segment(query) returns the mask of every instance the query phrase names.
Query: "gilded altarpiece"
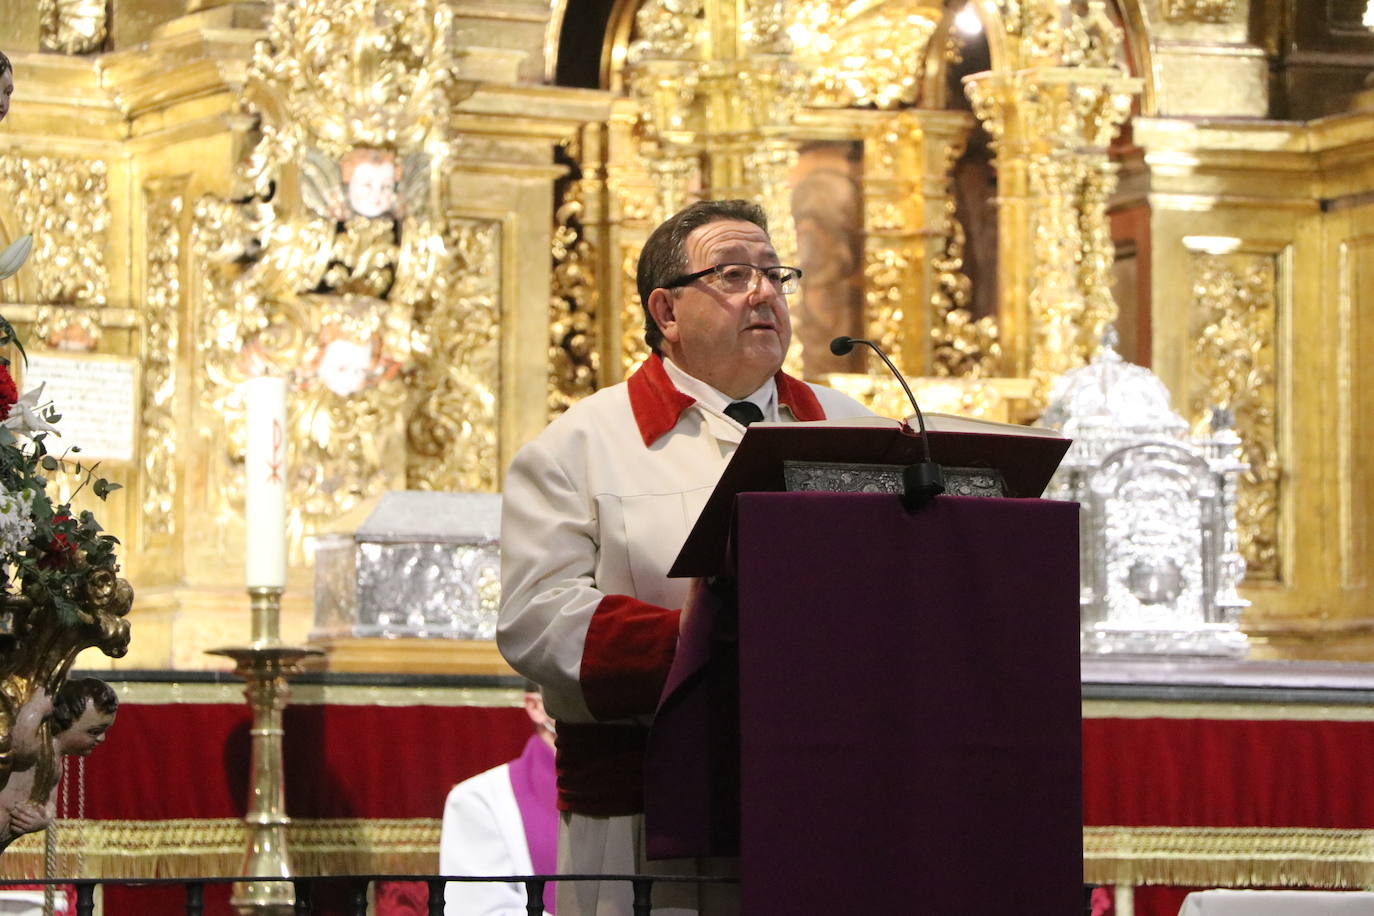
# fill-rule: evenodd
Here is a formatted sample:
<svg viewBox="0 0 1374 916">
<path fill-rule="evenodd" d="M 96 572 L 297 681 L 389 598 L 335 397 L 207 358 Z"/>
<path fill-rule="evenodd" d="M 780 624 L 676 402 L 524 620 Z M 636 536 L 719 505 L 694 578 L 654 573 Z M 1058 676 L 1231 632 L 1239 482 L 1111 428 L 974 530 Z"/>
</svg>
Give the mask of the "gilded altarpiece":
<svg viewBox="0 0 1374 916">
<path fill-rule="evenodd" d="M 33 234 L 33 249 L 25 268 L 0 286 L 8 317 L 27 337 L 30 354 L 58 353 L 99 359 L 105 354 L 122 356 L 130 352 L 134 320 L 128 310 L 120 308 L 125 288 L 120 259 L 125 255 L 122 185 L 128 178 L 128 168 L 111 150 L 61 137 L 16 139 L 0 148 L 0 226 L 8 240 L 25 233 Z M 138 513 L 128 492 L 119 492 L 101 507 L 103 524 L 115 531 L 126 532 Z M 128 462 L 106 460 L 100 470 L 107 478 L 128 488 L 137 474 Z M 75 475 L 58 472 L 50 484 L 59 495 L 75 493 L 80 481 Z M 14 369 L 21 388 L 33 387 L 19 360 Z M 62 410 L 80 409 L 78 404 L 64 404 Z"/>
<path fill-rule="evenodd" d="M 1290 311 L 1315 309 L 1315 265 L 1310 256 L 1313 159 L 1299 155 L 1297 134 L 1270 126 L 1217 129 L 1218 151 L 1202 153 L 1186 129 L 1170 126 L 1161 109 L 1190 114 L 1206 104 L 1250 115 L 1266 102 L 1247 78 L 1222 91 L 1208 73 L 1249 73 L 1258 50 L 1245 26 L 1250 3 L 973 3 L 991 49 L 992 67 L 965 82 L 974 112 L 994 142 L 999 253 L 997 314 L 976 321 L 967 309 L 969 280 L 961 274 L 963 240 L 946 179 L 964 138 L 960 130 L 934 127 L 944 97 L 940 79 L 950 62 L 954 6 L 943 9 L 916 3 L 838 4 L 671 3 L 651 1 L 618 5 L 603 67 L 606 87 L 626 94 L 640 114 L 614 143 L 585 148 L 576 157 L 585 174 L 624 175 L 643 161 L 633 196 L 608 180 L 604 213 L 617 214 L 620 200 L 643 199 L 642 180 L 654 182 L 654 217 L 696 193 L 743 193 L 771 206 L 743 159 L 737 168 L 721 166 L 746 138 L 770 149 L 818 140 L 858 142 L 863 149 L 864 318 L 869 335 L 885 343 L 905 371 L 958 382 L 953 408 L 985 414 L 990 403 L 1011 398 L 1011 417 L 1033 418 L 1056 377 L 1088 359 L 1117 311 L 1111 288 L 1115 248 L 1105 215 L 1115 202 L 1120 164 L 1110 146 L 1119 129 L 1141 111 L 1148 116 L 1134 140 L 1145 148 L 1146 177 L 1132 160 L 1130 196 L 1147 191 L 1157 213 L 1151 269 L 1156 282 L 1153 338 L 1142 346 L 1188 416 L 1201 422 L 1218 406 L 1234 416 L 1251 469 L 1240 493 L 1241 534 L 1259 629 L 1303 619 L 1302 598 L 1325 590 L 1309 559 L 1292 567 L 1285 554 L 1311 538 L 1310 521 L 1292 517 L 1291 466 L 1309 460 L 1306 443 L 1294 451 L 1289 414 L 1309 390 L 1290 378 Z M 607 240 L 591 273 L 609 305 L 591 326 L 614 340 L 601 345 L 600 385 L 616 380 L 643 357 L 632 268 L 641 236 L 606 216 Z M 774 93 L 773 107 L 717 97 L 716 74 L 732 68 L 741 84 Z M 901 410 L 877 376 L 849 381 L 849 389 L 882 410 Z M 1236 237 L 1241 246 L 1219 254 L 1181 241 L 1199 230 Z M 806 78 L 783 79 L 784 64 L 757 58 L 764 50 L 803 61 Z M 1341 505 L 1359 496 L 1359 475 L 1343 474 Z M 749 112 L 794 111 L 780 130 Z M 1356 556 L 1362 525 L 1352 521 L 1341 550 Z M 1333 125 L 1324 144 L 1349 143 Z M 861 72 L 846 68 L 846 59 L 873 63 Z M 880 33 L 888 39 L 880 55 L 871 37 Z M 1189 225 L 1204 212 L 1207 230 Z"/>
<path fill-rule="evenodd" d="M 765 206 L 776 246 L 785 261 L 794 257 L 796 239 L 788 188 L 800 147 L 809 142 L 851 142 L 863 149 L 862 270 L 870 329 L 908 370 L 924 375 L 930 362 L 925 337 L 945 330 L 929 328 L 926 303 L 933 294 L 926 263 L 939 257 L 944 288 L 958 287 L 958 245 L 946 220 L 947 175 L 931 165 L 956 155 L 968 122 L 958 112 L 904 111 L 918 101 L 923 85 L 929 47 L 947 12 L 934 5 L 897 0 L 856 7 L 820 0 L 783 7 L 772 4 L 675 3 L 652 0 L 643 4 L 621 3 L 612 18 L 617 42 L 608 76 L 609 88 L 625 91 L 637 110 L 628 135 L 613 122 L 611 142 L 582 152 L 581 167 L 606 170 L 608 232 L 621 238 L 614 258 L 608 254 L 598 267 L 617 276 L 621 307 L 600 325 L 620 340 L 604 373 L 611 382 L 643 359 L 641 310 L 631 282 L 643 232 L 635 231 L 702 193 L 751 197 Z M 823 360 L 802 357 L 798 332 L 787 365 L 793 371 Z M 652 181 L 651 211 L 644 214 L 643 178 Z M 626 181 L 636 159 L 644 163 L 639 175 Z M 946 294 L 941 317 L 957 309 Z M 614 223 L 623 209 L 625 216 L 626 232 Z M 881 386 L 854 380 L 858 388 Z"/>
<path fill-rule="evenodd" d="M 610 16 L 601 93 L 533 85 L 550 64 L 470 45 L 481 35 L 443 20 L 482 18 L 464 6 L 360 1 L 265 6 L 208 6 L 166 28 L 140 24 L 147 48 L 120 45 L 129 24 L 77 2 L 24 12 L 21 70 L 43 100 L 38 117 L 18 108 L 4 126 L 2 230 L 36 232 L 33 263 L 2 288 L 22 327 L 49 345 L 141 357 L 139 456 L 135 467 L 110 469 L 130 486 L 115 498 L 121 536 L 143 548 L 129 566 L 173 588 L 193 560 L 205 585 L 236 586 L 233 564 L 205 570 L 204 558 L 238 555 L 236 382 L 269 367 L 292 375 L 298 537 L 360 509 L 383 486 L 497 489 L 501 464 L 553 412 L 620 377 L 644 356 L 633 263 L 654 220 L 697 193 L 739 193 L 763 201 L 784 251 L 798 247 L 785 184 L 807 143 L 855 144 L 862 201 L 862 307 L 866 331 L 891 347 L 908 374 L 952 381 L 967 411 L 1010 397 L 1013 417 L 1029 418 L 1054 375 L 1087 359 L 1114 308 L 1107 285 L 1113 251 L 1104 223 L 1118 174 L 1107 145 L 1140 99 L 1132 127 L 1153 212 L 1151 362 L 1191 418 L 1223 401 L 1235 414 L 1255 476 L 1242 508 L 1255 619 L 1285 625 L 1330 606 L 1356 630 L 1368 615 L 1361 568 L 1370 541 L 1358 502 L 1369 494 L 1356 443 L 1368 361 L 1360 362 L 1363 241 L 1356 203 L 1320 210 L 1315 199 L 1354 200 L 1371 185 L 1357 152 L 1368 104 L 1343 120 L 1304 124 L 1170 122 L 1169 114 L 1264 114 L 1264 89 L 1206 78 L 1206 66 L 1262 66 L 1261 34 L 1246 31 L 1254 3 L 975 1 L 993 65 L 967 86 L 974 113 L 996 142 L 1000 298 L 996 315 L 974 319 L 948 176 L 973 122 L 943 98 L 959 4 L 622 0 Z M 1310 369 L 1288 370 L 1294 332 L 1326 333 L 1315 303 L 1347 302 L 1349 366 L 1328 415 Z M 1300 502 L 1342 519 L 1340 595 L 1304 551 L 1312 524 L 1289 509 Z M 1306 469 L 1322 440 L 1345 462 L 1330 484 Z M 1243 240 L 1242 248 L 1214 255 L 1181 242 L 1200 231 Z M 1339 437 L 1298 434 L 1325 415 L 1350 417 Z M 878 403 L 884 384 L 876 373 L 856 390 Z M 71 192 L 80 203 L 65 212 L 43 196 Z M 1269 332 L 1246 352 L 1227 340 Z M 1254 286 L 1273 263 L 1272 297 Z M 1320 233 L 1349 224 L 1351 233 L 1318 243 Z"/>
<path fill-rule="evenodd" d="M 1339 437 L 1338 479 L 1340 514 L 1339 534 L 1340 584 L 1345 590 L 1364 590 L 1370 586 L 1369 559 L 1374 542 L 1365 509 L 1374 504 L 1374 474 L 1362 443 L 1368 441 L 1368 433 L 1360 435 L 1369 417 L 1374 416 L 1374 385 L 1368 381 L 1374 366 L 1374 323 L 1358 319 L 1374 306 L 1374 234 L 1357 234 L 1340 242 L 1336 249 L 1337 322 L 1340 343 L 1335 363 L 1337 371 L 1337 410 Z"/>
<path fill-rule="evenodd" d="M 181 519 L 178 461 L 184 445 L 180 443 L 181 427 L 177 417 L 178 387 L 182 382 L 178 368 L 178 356 L 182 351 L 186 310 L 186 242 L 188 227 L 188 176 L 152 179 L 143 185 L 146 257 L 142 351 L 143 367 L 141 508 L 143 521 L 139 535 L 140 551 L 165 551 L 175 543 Z"/>
<path fill-rule="evenodd" d="M 1104 219 L 1116 172 L 1105 151 L 1141 85 L 1123 70 L 1123 30 L 1100 2 L 1068 4 L 975 4 L 994 48 L 994 71 L 968 87 L 978 113 L 1003 149 L 998 165 L 1003 305 L 997 318 L 977 319 L 967 310 L 967 279 L 960 274 L 963 240 L 953 218 L 949 174 L 969 127 L 960 113 L 942 110 L 944 72 L 957 55 L 951 30 L 956 8 L 896 0 L 859 6 L 825 0 L 788 4 L 649 1 L 619 4 L 611 22 L 617 45 L 609 55 L 608 88 L 625 92 L 639 107 L 629 150 L 643 161 L 657 191 L 655 217 L 700 193 L 753 197 L 765 207 L 784 261 L 794 248 L 794 228 L 785 201 L 777 200 L 781 176 L 806 141 L 847 139 L 863 146 L 865 328 L 910 375 L 979 380 L 1011 375 L 1007 385 L 962 383 L 963 401 L 977 388 L 986 400 L 1000 400 L 1002 390 L 1023 401 L 1015 415 L 1033 416 L 1054 376 L 1085 361 L 1115 309 L 1108 287 L 1113 250 Z M 639 361 L 637 304 L 628 296 L 619 312 L 619 357 L 606 380 L 611 381 Z M 600 266 L 627 279 L 637 251 L 632 237 Z M 604 146 L 580 164 L 611 171 L 628 161 Z M 860 396 L 878 397 L 884 382 L 845 381 Z M 802 362 L 795 346 L 787 365 L 797 372 Z M 616 211 L 614 185 L 607 210 Z M 1020 377 L 1036 380 L 1028 393 Z"/>
<path fill-rule="evenodd" d="M 1237 252 L 1220 255 L 1198 250 L 1192 257 L 1193 318 L 1190 336 L 1194 342 L 1191 363 L 1195 378 L 1188 395 L 1188 411 L 1200 433 L 1209 428 L 1214 409 L 1227 410 L 1242 438 L 1242 456 L 1249 466 L 1238 486 L 1237 515 L 1241 551 L 1250 581 L 1280 579 L 1279 529 L 1280 487 L 1278 393 L 1281 389 L 1276 352 L 1280 335 L 1280 272 L 1291 260 L 1282 254 Z"/>
<path fill-rule="evenodd" d="M 254 374 L 278 374 L 291 380 L 288 428 L 292 544 L 389 488 L 490 489 L 495 481 L 496 304 L 499 299 L 499 225 L 440 214 L 431 176 L 443 165 L 441 132 L 451 105 L 475 87 L 457 81 L 450 53 L 450 19 L 442 5 L 421 4 L 400 12 L 369 3 L 344 6 L 308 4 L 278 5 L 249 72 L 243 114 L 255 139 L 236 172 L 236 192 L 230 197 L 207 196 L 195 203 L 193 241 L 199 276 L 197 401 L 208 416 L 241 417 L 236 384 Z M 227 428 L 205 430 L 221 450 L 215 460 L 216 506 L 221 525 L 240 518 L 242 427 L 230 420 Z M 351 59 L 337 52 L 344 35 L 366 50 Z"/>
</svg>

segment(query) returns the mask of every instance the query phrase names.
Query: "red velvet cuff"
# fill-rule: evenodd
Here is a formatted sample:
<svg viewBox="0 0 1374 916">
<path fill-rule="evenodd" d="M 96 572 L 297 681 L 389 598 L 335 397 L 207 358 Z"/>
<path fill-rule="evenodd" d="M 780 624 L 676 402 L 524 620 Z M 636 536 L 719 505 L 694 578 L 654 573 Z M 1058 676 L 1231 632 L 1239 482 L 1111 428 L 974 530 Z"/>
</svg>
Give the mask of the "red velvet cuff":
<svg viewBox="0 0 1374 916">
<path fill-rule="evenodd" d="M 580 681 L 588 709 L 597 719 L 605 721 L 653 713 L 657 706 L 677 645 L 680 611 L 671 610 L 623 595 L 606 595 L 599 604 L 588 627 L 580 671 Z"/>
<path fill-rule="evenodd" d="M 604 817 L 636 814 L 643 811 L 644 762 L 648 729 L 641 726 L 559 723 L 557 738 L 558 809 L 588 816 Z"/>
</svg>

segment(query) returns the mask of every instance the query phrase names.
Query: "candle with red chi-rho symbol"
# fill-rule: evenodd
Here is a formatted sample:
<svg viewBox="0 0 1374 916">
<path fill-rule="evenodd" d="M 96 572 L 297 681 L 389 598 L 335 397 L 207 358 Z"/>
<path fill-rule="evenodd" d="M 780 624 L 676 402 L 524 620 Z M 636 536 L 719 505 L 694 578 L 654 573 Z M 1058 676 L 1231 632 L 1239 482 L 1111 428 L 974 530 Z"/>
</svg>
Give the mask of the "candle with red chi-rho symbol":
<svg viewBox="0 0 1374 916">
<path fill-rule="evenodd" d="M 246 588 L 285 588 L 287 566 L 286 531 L 286 382 L 285 378 L 261 376 L 250 379 L 242 385 L 247 419 L 247 443 L 245 459 Z"/>
</svg>

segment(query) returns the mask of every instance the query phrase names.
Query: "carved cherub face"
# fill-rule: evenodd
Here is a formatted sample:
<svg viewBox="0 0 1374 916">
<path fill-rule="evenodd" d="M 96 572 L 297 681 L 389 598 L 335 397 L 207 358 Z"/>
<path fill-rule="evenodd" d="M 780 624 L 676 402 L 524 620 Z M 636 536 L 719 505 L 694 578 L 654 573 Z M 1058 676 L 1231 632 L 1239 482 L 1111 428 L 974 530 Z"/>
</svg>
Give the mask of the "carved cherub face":
<svg viewBox="0 0 1374 916">
<path fill-rule="evenodd" d="M 114 723 L 115 713 L 101 712 L 92 702 L 88 701 L 79 719 L 68 729 L 60 733 L 57 737 L 58 753 L 68 756 L 87 756 L 104 741 L 107 731 Z"/>
<path fill-rule="evenodd" d="M 9 110 L 11 97 L 14 89 L 13 74 L 13 70 L 8 70 L 0 76 L 0 122 L 7 116 Z"/>
<path fill-rule="evenodd" d="M 355 393 L 365 387 L 372 373 L 375 360 L 372 346 L 343 338 L 336 338 L 324 346 L 317 371 L 320 381 L 335 394 L 346 397 Z"/>
<path fill-rule="evenodd" d="M 397 172 L 394 156 L 377 150 L 359 149 L 349 154 L 340 165 L 345 183 L 348 203 L 354 212 L 366 218 L 374 218 L 394 210 L 397 200 L 396 188 Z"/>
</svg>

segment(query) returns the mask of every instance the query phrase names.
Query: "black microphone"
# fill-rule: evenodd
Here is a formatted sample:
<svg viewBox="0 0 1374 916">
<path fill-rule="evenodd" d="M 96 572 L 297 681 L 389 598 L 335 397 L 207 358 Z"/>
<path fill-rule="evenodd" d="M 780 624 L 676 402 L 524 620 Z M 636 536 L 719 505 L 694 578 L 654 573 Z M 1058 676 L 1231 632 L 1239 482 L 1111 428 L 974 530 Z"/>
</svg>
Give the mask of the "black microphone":
<svg viewBox="0 0 1374 916">
<path fill-rule="evenodd" d="M 924 462 L 907 466 L 903 472 L 904 491 L 903 501 L 908 509 L 916 509 L 925 505 L 935 496 L 946 491 L 942 468 L 932 460 L 930 445 L 923 414 L 906 380 L 879 346 L 874 341 L 839 335 L 830 342 L 830 350 L 834 355 L 843 356 L 851 352 L 856 344 L 863 344 L 869 347 L 877 354 L 900 383 L 912 406 L 917 419 L 924 457 Z"/>
</svg>

